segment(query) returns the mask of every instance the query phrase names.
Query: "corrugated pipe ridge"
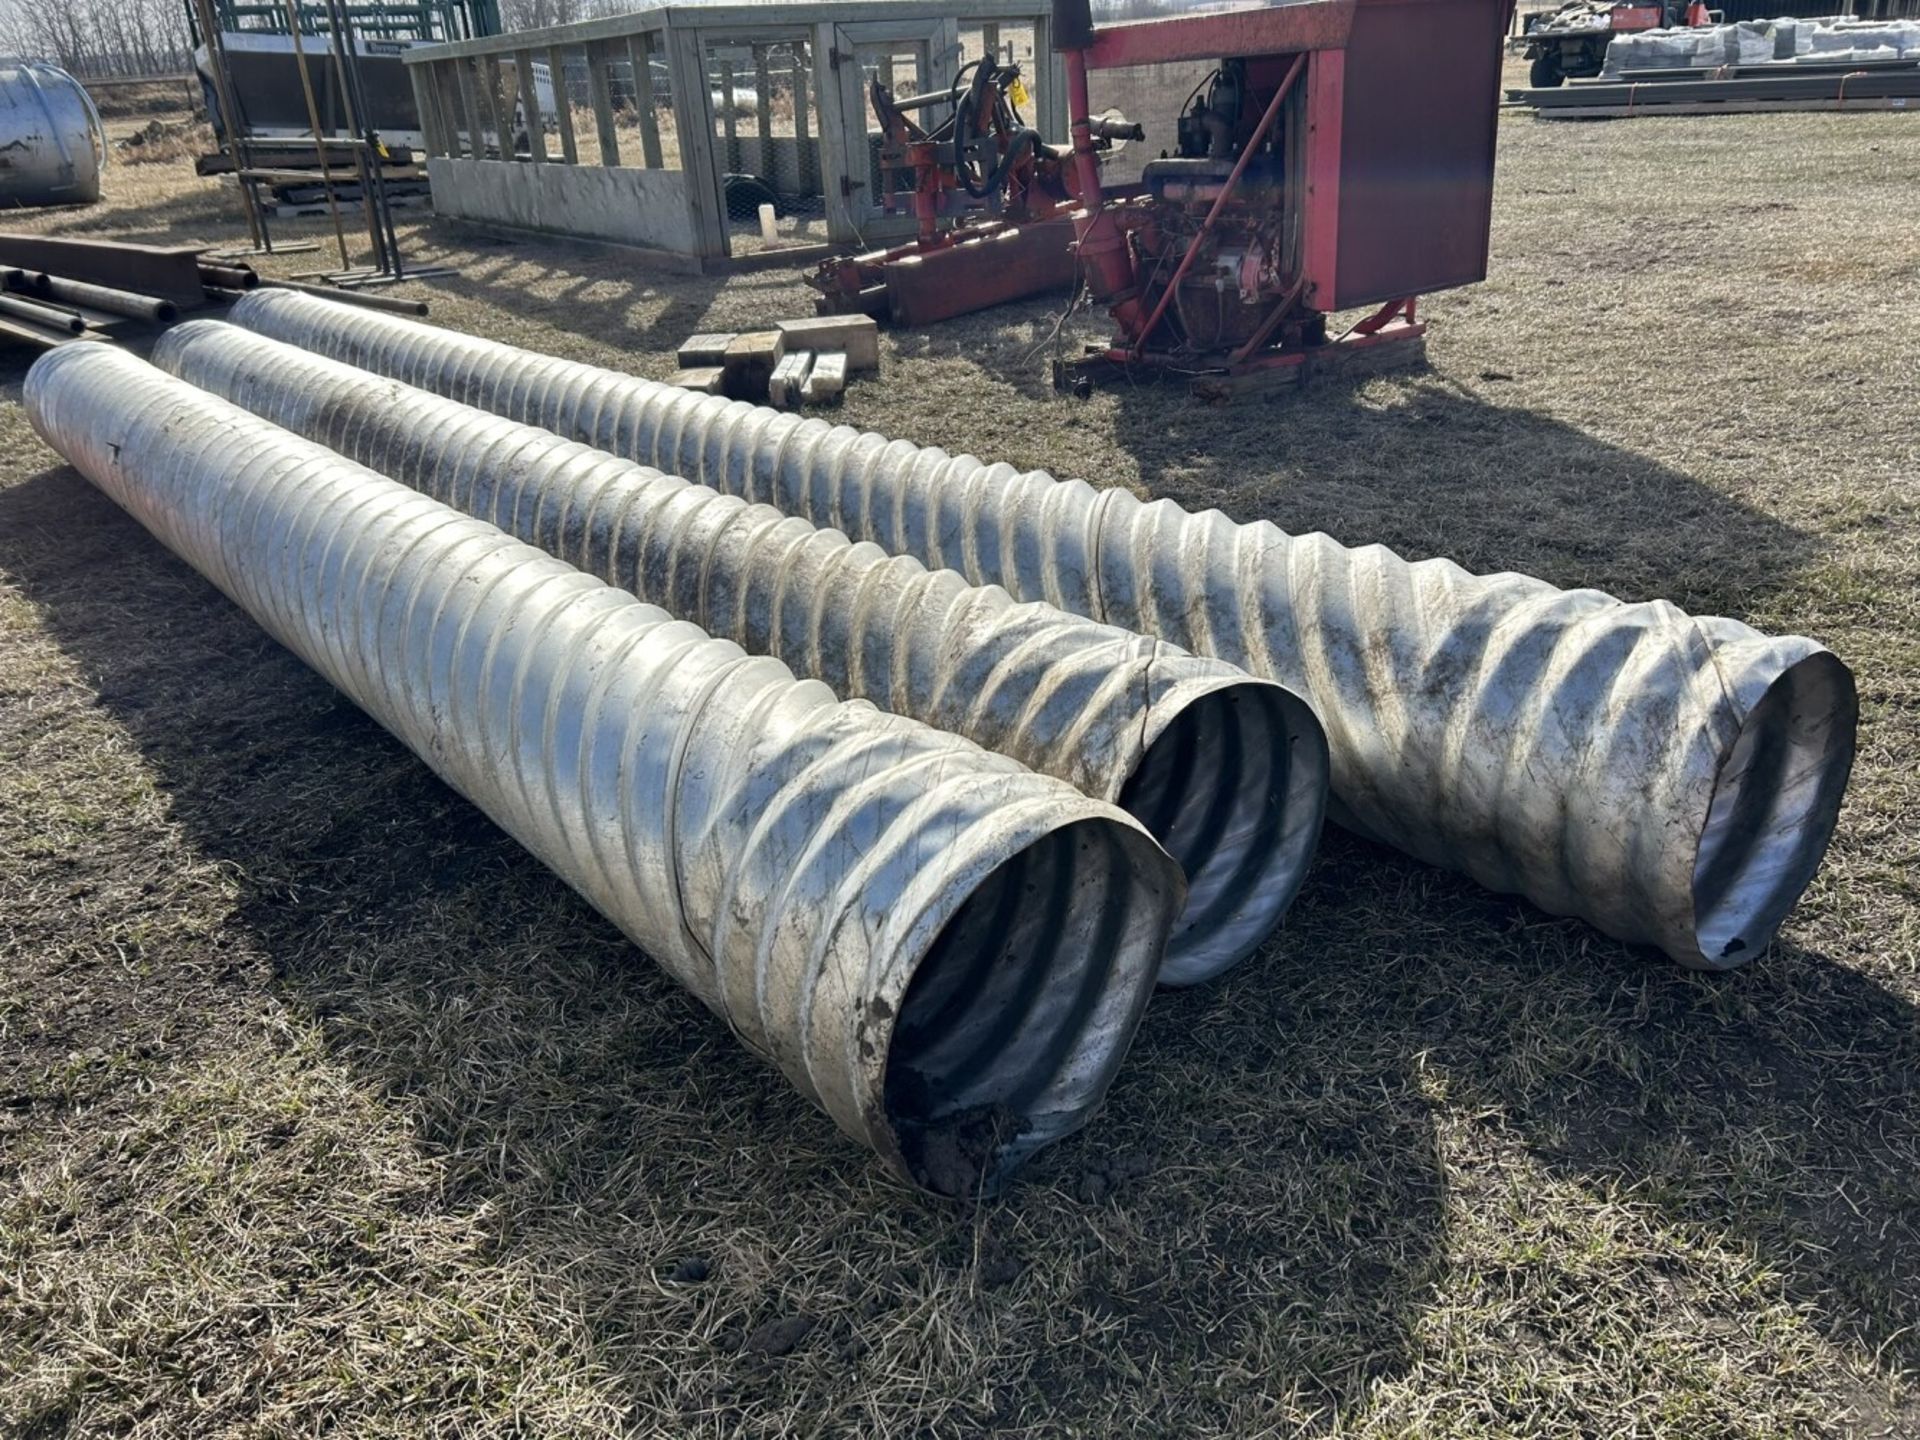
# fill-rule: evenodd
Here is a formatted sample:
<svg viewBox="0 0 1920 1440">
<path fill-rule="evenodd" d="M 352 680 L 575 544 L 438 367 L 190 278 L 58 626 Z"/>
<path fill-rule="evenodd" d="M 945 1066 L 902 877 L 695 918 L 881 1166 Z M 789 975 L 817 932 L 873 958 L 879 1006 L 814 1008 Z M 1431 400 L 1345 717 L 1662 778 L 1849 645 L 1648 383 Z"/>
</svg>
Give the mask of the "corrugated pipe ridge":
<svg viewBox="0 0 1920 1440">
<path fill-rule="evenodd" d="M 993 1186 L 1026 1154 L 1082 1124 L 1103 1096 L 1146 1002 L 1183 888 L 1177 867 L 1125 813 L 960 739 L 831 693 L 472 519 L 105 346 L 53 351 L 29 372 L 25 401 L 35 429 L 79 470 L 587 898 L 853 1135 L 913 1182 L 949 1195 Z"/>
<path fill-rule="evenodd" d="M 1303 692 L 1328 730 L 1335 820 L 1416 856 L 1701 968 L 1731 968 L 1761 951 L 1812 878 L 1831 836 L 1854 754 L 1858 707 L 1851 671 L 1831 652 L 1805 637 L 1770 637 L 1729 619 L 1691 617 L 1665 601 L 1630 604 L 1594 590 L 1564 591 L 1522 574 L 1474 575 L 1444 559 L 1409 562 L 1378 545 L 1350 550 L 1323 534 L 1299 535 L 999 465 L 713 397 L 299 296 L 256 296 L 237 305 L 233 317 L 252 328 L 777 508 L 965 576 L 1224 659 Z"/>
<path fill-rule="evenodd" d="M 769 654 L 836 692 L 959 734 L 1130 810 L 1185 868 L 1189 894 L 1161 967 L 1162 983 L 1188 984 L 1214 977 L 1253 952 L 1275 928 L 1300 887 L 1324 818 L 1327 777 L 1325 735 L 1305 701 L 1236 667 L 982 586 L 809 523 L 214 320 L 174 327 L 155 348 L 155 363 L 177 376 L 470 514 L 755 653 Z"/>
</svg>

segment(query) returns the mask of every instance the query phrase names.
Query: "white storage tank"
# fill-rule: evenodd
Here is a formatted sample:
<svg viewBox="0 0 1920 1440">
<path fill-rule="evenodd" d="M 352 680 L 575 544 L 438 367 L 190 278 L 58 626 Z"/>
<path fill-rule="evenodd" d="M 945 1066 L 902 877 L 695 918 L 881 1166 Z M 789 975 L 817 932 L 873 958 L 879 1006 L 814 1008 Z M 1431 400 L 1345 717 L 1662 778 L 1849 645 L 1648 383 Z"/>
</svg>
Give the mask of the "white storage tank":
<svg viewBox="0 0 1920 1440">
<path fill-rule="evenodd" d="M 0 58 L 0 208 L 93 203 L 99 199 L 101 171 L 106 159 L 105 134 L 93 102 L 78 80 L 57 65 L 15 58 Z"/>
</svg>

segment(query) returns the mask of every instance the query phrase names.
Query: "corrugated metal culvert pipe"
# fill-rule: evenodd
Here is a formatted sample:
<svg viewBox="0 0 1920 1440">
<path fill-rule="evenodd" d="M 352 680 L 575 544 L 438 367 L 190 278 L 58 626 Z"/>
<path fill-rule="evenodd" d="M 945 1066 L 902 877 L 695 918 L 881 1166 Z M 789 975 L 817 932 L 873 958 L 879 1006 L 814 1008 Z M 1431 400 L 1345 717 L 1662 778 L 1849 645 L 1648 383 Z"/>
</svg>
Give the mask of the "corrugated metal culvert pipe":
<svg viewBox="0 0 1920 1440">
<path fill-rule="evenodd" d="M 772 655 L 837 692 L 954 732 L 1127 808 L 1183 864 L 1189 899 L 1170 940 L 1160 979 L 1177 985 L 1211 978 L 1254 951 L 1279 922 L 1304 877 L 1324 816 L 1327 776 L 1325 735 L 1305 701 L 1238 668 L 967 581 L 774 511 L 216 321 L 193 321 L 170 330 L 155 349 L 155 363 L 184 379 L 504 530 L 754 652 Z"/>
<path fill-rule="evenodd" d="M 30 207 L 93 203 L 99 199 L 102 173 L 107 157 L 104 128 L 90 96 L 79 80 L 58 65 L 20 58 L 0 57 L 0 207 Z"/>
<path fill-rule="evenodd" d="M 25 402 L 36 429 L 79 470 L 570 883 L 854 1135 L 914 1182 L 949 1195 L 995 1184 L 1018 1159 L 1081 1124 L 1102 1098 L 1146 1002 L 1183 885 L 1176 866 L 1125 813 L 959 738 L 833 695 L 505 535 L 105 346 L 53 351 L 29 372 Z"/>
<path fill-rule="evenodd" d="M 1732 967 L 1761 950 L 1812 878 L 1832 833 L 1854 752 L 1857 701 L 1850 671 L 1830 652 L 1804 637 L 1770 638 L 1732 620 L 1692 618 L 1665 601 L 1631 605 L 1594 590 L 1564 591 L 1522 574 L 1474 575 L 1443 559 L 1410 563 L 1379 546 L 1348 550 L 1323 534 L 1301 536 L 1030 472 L 711 397 L 296 295 L 255 295 L 235 308 L 234 319 L 268 334 L 778 508 L 938 567 L 1219 657 L 1302 690 L 1327 726 L 1337 820 L 1409 853 L 1700 967 Z"/>
</svg>

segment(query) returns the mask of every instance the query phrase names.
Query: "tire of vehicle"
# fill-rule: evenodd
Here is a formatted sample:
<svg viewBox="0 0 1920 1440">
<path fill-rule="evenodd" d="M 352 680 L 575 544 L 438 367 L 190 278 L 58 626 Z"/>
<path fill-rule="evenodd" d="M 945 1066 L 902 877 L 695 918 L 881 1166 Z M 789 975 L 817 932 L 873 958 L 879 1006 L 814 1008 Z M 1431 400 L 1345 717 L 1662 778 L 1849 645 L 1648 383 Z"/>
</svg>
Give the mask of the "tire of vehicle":
<svg viewBox="0 0 1920 1440">
<path fill-rule="evenodd" d="M 772 186 L 758 176 L 742 174 L 726 174 L 723 178 L 723 193 L 730 221 L 750 221 L 756 218 L 761 204 L 773 204 L 776 216 L 784 215 L 785 206 Z"/>
<path fill-rule="evenodd" d="M 1542 51 L 1532 62 L 1530 69 L 1530 85 L 1535 88 L 1551 88 L 1560 86 L 1565 79 L 1558 49 Z"/>
</svg>

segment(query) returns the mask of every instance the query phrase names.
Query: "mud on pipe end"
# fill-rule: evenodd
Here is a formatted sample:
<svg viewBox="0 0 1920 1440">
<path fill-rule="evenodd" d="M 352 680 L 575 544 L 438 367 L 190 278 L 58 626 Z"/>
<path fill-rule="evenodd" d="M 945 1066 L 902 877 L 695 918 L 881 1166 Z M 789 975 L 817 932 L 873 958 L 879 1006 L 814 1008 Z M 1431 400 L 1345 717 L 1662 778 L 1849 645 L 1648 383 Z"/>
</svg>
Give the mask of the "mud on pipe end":
<svg viewBox="0 0 1920 1440">
<path fill-rule="evenodd" d="M 886 1032 L 882 1089 L 885 1135 L 873 1135 L 874 1146 L 915 1184 L 950 1198 L 992 1194 L 1033 1153 L 1083 1126 L 1105 1097 L 1152 991 L 1169 929 L 1185 895 L 1178 868 L 1141 828 L 1091 801 L 1076 817 L 1021 827 L 1025 834 L 939 889 L 944 898 L 908 922 L 929 940 L 910 967 L 897 1006 L 878 996 L 868 1002 L 873 1031 Z"/>
<path fill-rule="evenodd" d="M 1276 930 L 1297 894 L 1318 844 L 1326 812 L 1330 771 L 1326 735 L 1311 705 L 1287 688 L 1220 664 L 1218 676 L 1193 677 L 1154 695 L 1147 712 L 1143 751 L 1116 802 L 1143 825 L 1181 866 L 1188 883 L 1187 903 L 1172 927 L 1159 983 L 1182 987 L 1215 978 L 1252 954 Z"/>
<path fill-rule="evenodd" d="M 1859 701 L 1851 670 L 1830 651 L 1817 649 L 1782 669 L 1748 712 L 1718 771 L 1691 878 L 1694 920 L 1693 953 L 1677 956 L 1695 968 L 1730 969 L 1761 953 L 1813 877 L 1831 839 L 1855 753 Z"/>
</svg>

